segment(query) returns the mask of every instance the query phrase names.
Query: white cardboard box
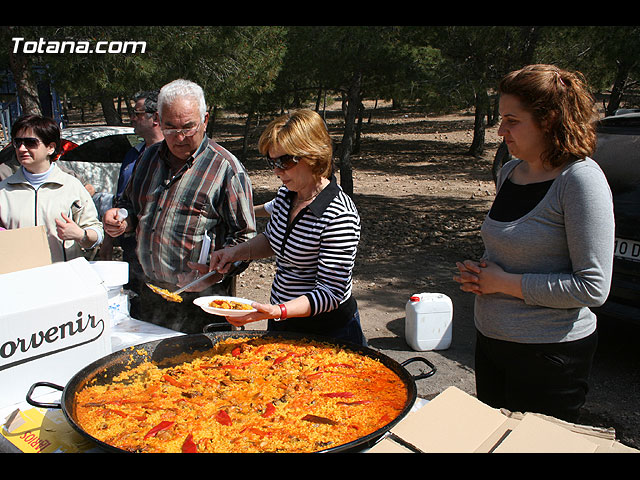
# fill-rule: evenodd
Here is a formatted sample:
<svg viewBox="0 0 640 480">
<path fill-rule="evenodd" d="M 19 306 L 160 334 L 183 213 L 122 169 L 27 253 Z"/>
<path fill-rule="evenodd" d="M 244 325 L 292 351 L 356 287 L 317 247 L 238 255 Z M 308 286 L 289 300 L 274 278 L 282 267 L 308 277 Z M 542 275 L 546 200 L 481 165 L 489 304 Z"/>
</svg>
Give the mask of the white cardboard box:
<svg viewBox="0 0 640 480">
<path fill-rule="evenodd" d="M 63 386 L 83 367 L 111 352 L 111 328 L 108 311 L 107 292 L 102 280 L 84 257 L 72 260 L 0 275 L 0 407 L 22 402 L 31 386 L 38 381 L 51 382 Z"/>
</svg>

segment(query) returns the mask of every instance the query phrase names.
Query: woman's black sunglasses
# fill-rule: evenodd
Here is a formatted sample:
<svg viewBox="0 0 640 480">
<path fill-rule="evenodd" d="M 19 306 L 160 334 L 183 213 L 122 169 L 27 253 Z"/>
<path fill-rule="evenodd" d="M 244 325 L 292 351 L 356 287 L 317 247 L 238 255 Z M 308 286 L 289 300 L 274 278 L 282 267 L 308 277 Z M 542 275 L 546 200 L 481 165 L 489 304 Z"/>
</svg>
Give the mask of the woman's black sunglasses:
<svg viewBox="0 0 640 480">
<path fill-rule="evenodd" d="M 40 143 L 40 139 L 33 137 L 15 137 L 12 141 L 14 148 L 17 149 L 23 144 L 24 144 L 26 148 L 30 148 L 32 149 L 37 148 Z"/>
<path fill-rule="evenodd" d="M 271 169 L 278 168 L 282 170 L 286 170 L 291 168 L 295 166 L 299 162 L 299 158 L 295 156 L 286 154 L 276 158 L 272 158 L 267 154 L 265 158 L 268 164 Z"/>
</svg>

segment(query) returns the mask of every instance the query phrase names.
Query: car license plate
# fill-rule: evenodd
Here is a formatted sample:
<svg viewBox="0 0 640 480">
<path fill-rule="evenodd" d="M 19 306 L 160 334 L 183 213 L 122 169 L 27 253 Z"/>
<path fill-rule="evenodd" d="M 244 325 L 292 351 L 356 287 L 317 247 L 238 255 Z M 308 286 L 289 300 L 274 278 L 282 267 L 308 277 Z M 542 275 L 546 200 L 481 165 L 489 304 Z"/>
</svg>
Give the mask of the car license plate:
<svg viewBox="0 0 640 480">
<path fill-rule="evenodd" d="M 615 243 L 614 256 L 619 258 L 636 261 L 640 261 L 640 242 L 618 238 L 616 238 Z"/>
</svg>

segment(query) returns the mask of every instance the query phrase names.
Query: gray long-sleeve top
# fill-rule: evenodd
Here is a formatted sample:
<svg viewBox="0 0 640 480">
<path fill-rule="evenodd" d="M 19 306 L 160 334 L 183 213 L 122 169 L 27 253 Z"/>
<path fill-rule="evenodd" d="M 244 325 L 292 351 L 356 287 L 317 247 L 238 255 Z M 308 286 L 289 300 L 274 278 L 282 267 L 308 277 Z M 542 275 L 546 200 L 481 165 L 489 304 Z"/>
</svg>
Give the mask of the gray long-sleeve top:
<svg viewBox="0 0 640 480">
<path fill-rule="evenodd" d="M 615 230 L 612 197 L 606 178 L 596 162 L 588 158 L 568 165 L 554 181 L 543 199 L 529 213 L 514 221 L 502 222 L 486 217 L 481 229 L 485 250 L 484 258 L 497 263 L 507 272 L 523 274 L 522 289 L 524 300 L 502 294 L 477 295 L 475 305 L 475 325 L 483 335 L 493 338 L 521 343 L 548 343 L 577 340 L 594 332 L 596 328 L 596 316 L 588 309 L 603 304 L 609 293 L 612 271 Z M 498 177 L 498 189 L 520 160 L 514 159 L 503 166 Z"/>
</svg>

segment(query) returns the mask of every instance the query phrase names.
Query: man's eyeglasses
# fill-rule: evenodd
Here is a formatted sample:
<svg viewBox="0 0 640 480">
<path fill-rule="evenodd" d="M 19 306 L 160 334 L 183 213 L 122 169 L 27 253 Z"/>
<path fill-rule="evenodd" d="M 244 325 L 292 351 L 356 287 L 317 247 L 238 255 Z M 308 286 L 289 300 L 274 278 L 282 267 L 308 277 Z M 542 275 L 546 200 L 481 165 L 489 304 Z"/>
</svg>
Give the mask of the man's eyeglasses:
<svg viewBox="0 0 640 480">
<path fill-rule="evenodd" d="M 278 168 L 282 170 L 286 170 L 291 168 L 295 166 L 299 162 L 299 158 L 295 156 L 287 154 L 280 156 L 281 157 L 272 158 L 267 154 L 265 158 L 268 164 L 271 169 Z"/>
<path fill-rule="evenodd" d="M 15 149 L 18 149 L 21 145 L 25 145 L 25 147 L 29 149 L 33 149 L 37 148 L 40 143 L 41 143 L 39 139 L 34 137 L 17 137 L 13 138 L 12 142 Z"/>
<path fill-rule="evenodd" d="M 195 135 L 201 125 L 200 122 L 197 126 L 185 129 L 162 129 L 164 136 L 172 136 L 181 134 L 185 137 L 190 137 Z"/>
</svg>

